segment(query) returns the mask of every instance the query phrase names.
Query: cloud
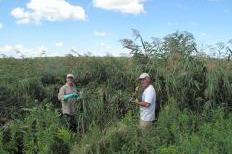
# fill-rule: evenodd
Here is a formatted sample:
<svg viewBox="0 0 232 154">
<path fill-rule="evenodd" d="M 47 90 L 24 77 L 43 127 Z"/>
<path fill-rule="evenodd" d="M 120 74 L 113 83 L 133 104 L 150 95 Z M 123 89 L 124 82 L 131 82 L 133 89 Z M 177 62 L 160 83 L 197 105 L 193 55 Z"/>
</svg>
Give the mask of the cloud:
<svg viewBox="0 0 232 154">
<path fill-rule="evenodd" d="M 21 57 L 25 57 L 26 53 L 29 56 L 28 54 L 33 52 L 33 49 L 26 48 L 21 44 L 17 44 L 15 45 L 6 45 L 2 47 L 0 47 L 0 53 L 1 55 L 5 55 L 11 57 L 17 57 L 17 58 Z"/>
<path fill-rule="evenodd" d="M 106 47 L 106 44 L 103 42 L 101 42 L 100 45 L 102 47 Z"/>
<path fill-rule="evenodd" d="M 110 33 L 106 32 L 95 31 L 94 34 L 95 36 L 99 36 L 102 37 L 110 35 Z"/>
<path fill-rule="evenodd" d="M 112 45 L 112 44 L 104 42 L 100 42 L 98 46 L 91 50 L 92 51 L 94 51 L 92 52 L 96 54 L 94 55 L 103 56 L 127 56 L 129 55 L 129 51 L 126 49 L 121 47 L 115 46 Z"/>
<path fill-rule="evenodd" d="M 80 6 L 76 5 L 72 5 L 65 0 L 29 0 L 31 1 L 26 4 L 26 8 L 23 8 L 19 7 L 15 8 L 11 11 L 11 15 L 15 17 L 17 19 L 16 23 L 20 24 L 37 23 L 41 23 L 41 21 L 49 21 L 53 22 L 56 21 L 61 21 L 70 19 L 75 20 L 85 20 L 86 18 L 86 14 L 84 9 Z"/>
<path fill-rule="evenodd" d="M 0 22 L 0 29 L 4 28 L 3 27 L 3 26 Z"/>
<path fill-rule="evenodd" d="M 103 9 L 110 10 L 118 11 L 124 13 L 135 14 L 139 14 L 143 12 L 144 12 L 144 4 L 145 0 L 93 0 L 93 3 L 94 7 Z"/>
<path fill-rule="evenodd" d="M 14 45 L 7 45 L 0 47 L 0 56 L 15 57 L 15 58 L 30 57 L 36 57 L 43 56 L 46 55 L 44 54 L 49 55 L 48 50 L 49 49 L 43 46 L 41 46 L 33 48 L 28 48 L 21 44 L 16 44 Z"/>
<path fill-rule="evenodd" d="M 55 46 L 59 47 L 63 47 L 64 43 L 62 42 L 57 42 L 56 41 Z"/>
</svg>

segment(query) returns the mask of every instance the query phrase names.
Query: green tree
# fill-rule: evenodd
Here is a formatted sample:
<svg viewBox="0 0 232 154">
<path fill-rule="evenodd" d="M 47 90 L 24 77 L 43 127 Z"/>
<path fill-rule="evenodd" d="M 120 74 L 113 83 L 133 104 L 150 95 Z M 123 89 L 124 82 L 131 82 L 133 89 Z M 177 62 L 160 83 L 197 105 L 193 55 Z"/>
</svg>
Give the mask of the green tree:
<svg viewBox="0 0 232 154">
<path fill-rule="evenodd" d="M 164 49 L 169 53 L 172 55 L 174 54 L 175 55 L 177 54 L 183 56 L 188 56 L 194 53 L 195 52 L 197 52 L 197 47 L 196 49 L 197 44 L 195 42 L 194 36 L 190 33 L 185 31 L 181 32 L 177 32 L 179 31 L 176 32 L 168 35 L 164 38 Z"/>
</svg>

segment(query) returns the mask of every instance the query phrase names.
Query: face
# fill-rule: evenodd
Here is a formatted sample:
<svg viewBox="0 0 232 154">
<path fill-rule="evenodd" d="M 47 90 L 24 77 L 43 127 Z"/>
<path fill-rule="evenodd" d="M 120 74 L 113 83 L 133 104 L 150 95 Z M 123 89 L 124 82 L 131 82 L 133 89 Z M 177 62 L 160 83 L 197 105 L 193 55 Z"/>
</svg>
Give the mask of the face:
<svg viewBox="0 0 232 154">
<path fill-rule="evenodd" d="M 145 78 L 140 80 L 141 86 L 143 89 L 147 88 L 150 84 L 150 79 L 149 78 Z"/>
<path fill-rule="evenodd" d="M 74 79 L 69 77 L 65 79 L 67 80 L 66 81 L 69 85 L 69 83 L 73 83 L 74 81 Z"/>
</svg>

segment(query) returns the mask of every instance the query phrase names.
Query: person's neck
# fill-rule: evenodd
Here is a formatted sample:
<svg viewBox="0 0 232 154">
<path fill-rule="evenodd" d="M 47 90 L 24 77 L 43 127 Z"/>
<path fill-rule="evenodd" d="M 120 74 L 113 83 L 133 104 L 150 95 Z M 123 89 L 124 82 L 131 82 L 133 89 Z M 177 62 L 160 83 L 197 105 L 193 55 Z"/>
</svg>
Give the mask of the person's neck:
<svg viewBox="0 0 232 154">
<path fill-rule="evenodd" d="M 147 85 L 145 89 L 149 87 L 151 84 L 151 83 Z"/>
<path fill-rule="evenodd" d="M 147 89 L 151 84 L 148 84 L 147 86 L 143 88 L 143 90 Z"/>
<path fill-rule="evenodd" d="M 74 85 L 74 83 L 66 83 L 67 86 L 73 87 Z"/>
</svg>

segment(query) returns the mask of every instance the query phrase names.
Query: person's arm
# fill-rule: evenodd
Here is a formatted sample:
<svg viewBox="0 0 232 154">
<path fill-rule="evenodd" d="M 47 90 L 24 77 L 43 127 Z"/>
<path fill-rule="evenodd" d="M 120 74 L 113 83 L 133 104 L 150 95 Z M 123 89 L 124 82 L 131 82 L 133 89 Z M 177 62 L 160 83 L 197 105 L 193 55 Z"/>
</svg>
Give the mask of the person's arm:
<svg viewBox="0 0 232 154">
<path fill-rule="evenodd" d="M 64 100 L 64 96 L 65 92 L 63 87 L 61 87 L 58 94 L 58 99 L 59 101 L 63 101 Z"/>
<path fill-rule="evenodd" d="M 153 90 L 149 89 L 144 95 L 144 101 L 140 102 L 136 99 L 135 103 L 139 105 L 140 106 L 147 108 L 149 107 L 153 100 L 155 96 L 155 92 Z"/>
<path fill-rule="evenodd" d="M 140 106 L 147 108 L 150 106 L 150 103 L 146 102 L 140 102 L 136 99 L 135 103 Z"/>
</svg>

